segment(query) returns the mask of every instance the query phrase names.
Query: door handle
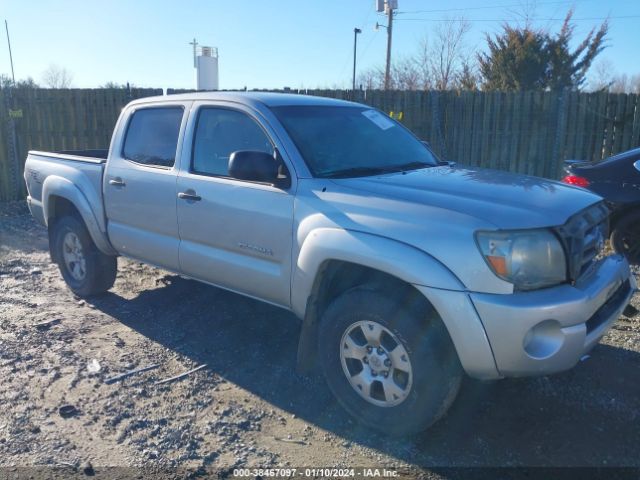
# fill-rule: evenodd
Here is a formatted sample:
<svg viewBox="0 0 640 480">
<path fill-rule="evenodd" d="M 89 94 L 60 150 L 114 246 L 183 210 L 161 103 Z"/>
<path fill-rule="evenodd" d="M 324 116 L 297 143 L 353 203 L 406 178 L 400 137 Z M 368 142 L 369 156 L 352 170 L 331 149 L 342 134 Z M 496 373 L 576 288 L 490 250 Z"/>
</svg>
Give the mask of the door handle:
<svg viewBox="0 0 640 480">
<path fill-rule="evenodd" d="M 202 196 L 196 195 L 194 191 L 190 190 L 190 191 L 178 193 L 178 198 L 189 201 L 199 201 L 203 198 L 200 197 Z"/>
<path fill-rule="evenodd" d="M 113 186 L 119 187 L 123 187 L 126 185 L 124 181 L 119 177 L 115 177 L 117 178 L 110 179 L 108 183 Z"/>
</svg>

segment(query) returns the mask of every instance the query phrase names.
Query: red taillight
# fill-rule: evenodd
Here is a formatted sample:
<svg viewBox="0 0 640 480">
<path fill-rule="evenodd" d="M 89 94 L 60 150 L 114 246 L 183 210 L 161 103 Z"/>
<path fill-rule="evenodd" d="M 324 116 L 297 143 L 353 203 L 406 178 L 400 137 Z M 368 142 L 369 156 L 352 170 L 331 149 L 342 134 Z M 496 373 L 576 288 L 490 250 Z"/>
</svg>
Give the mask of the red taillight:
<svg viewBox="0 0 640 480">
<path fill-rule="evenodd" d="M 583 177 L 575 175 L 566 175 L 562 180 L 562 182 L 572 185 L 573 185 L 585 188 L 589 186 L 590 183 L 589 180 Z"/>
</svg>

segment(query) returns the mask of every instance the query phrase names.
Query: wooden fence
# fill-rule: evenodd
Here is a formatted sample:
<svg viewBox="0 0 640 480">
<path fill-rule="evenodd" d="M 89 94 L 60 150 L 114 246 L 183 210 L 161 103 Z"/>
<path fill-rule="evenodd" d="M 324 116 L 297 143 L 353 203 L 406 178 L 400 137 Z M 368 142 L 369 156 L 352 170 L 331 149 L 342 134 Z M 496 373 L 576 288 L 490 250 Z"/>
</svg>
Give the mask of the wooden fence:
<svg viewBox="0 0 640 480">
<path fill-rule="evenodd" d="M 108 148 L 113 128 L 123 106 L 133 99 L 153 95 L 162 95 L 163 89 L 59 89 L 16 89 L 12 91 L 0 89 L 0 117 L 2 124 L 0 131 L 0 201 L 24 198 L 26 191 L 22 178 L 24 161 L 28 151 L 32 149 L 49 150 L 67 150 L 101 148 Z M 15 132 L 15 143 L 12 137 L 12 127 Z"/>
<path fill-rule="evenodd" d="M 376 91 L 306 90 L 299 93 L 354 100 L 376 107 L 400 120 L 422 138 L 429 141 L 434 149 L 442 158 L 468 165 L 475 165 L 552 178 L 560 177 L 563 159 L 599 159 L 640 145 L 640 99 L 638 95 L 624 94 L 561 92 L 500 92 Z M 0 133 L 0 200 L 23 198 L 25 194 L 22 178 L 22 166 L 28 149 L 55 150 L 101 148 L 108 147 L 113 126 L 122 107 L 133 98 L 162 94 L 161 89 L 74 89 L 68 90 L 18 89 L 8 98 L 8 90 L 0 91 L 0 117 L 3 123 Z M 15 129 L 16 154 L 13 154 L 12 123 Z M 167 93 L 180 93 L 176 89 Z"/>
</svg>

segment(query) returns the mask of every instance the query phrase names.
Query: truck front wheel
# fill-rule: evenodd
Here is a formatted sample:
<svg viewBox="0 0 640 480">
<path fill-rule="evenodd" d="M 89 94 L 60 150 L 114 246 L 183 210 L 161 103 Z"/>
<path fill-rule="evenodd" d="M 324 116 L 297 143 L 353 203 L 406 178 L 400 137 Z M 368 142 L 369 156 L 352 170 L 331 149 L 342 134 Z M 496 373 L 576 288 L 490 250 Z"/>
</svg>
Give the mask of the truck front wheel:
<svg viewBox="0 0 640 480">
<path fill-rule="evenodd" d="M 416 295 L 404 295 L 400 298 L 393 298 L 380 291 L 359 287 L 343 293 L 326 310 L 320 326 L 318 351 L 323 370 L 330 389 L 344 408 L 360 422 L 372 428 L 394 436 L 420 432 L 428 427 L 444 414 L 455 398 L 462 378 L 462 369 L 446 328 L 435 311 L 423 301 L 416 301 Z"/>
<path fill-rule="evenodd" d="M 117 272 L 117 257 L 104 254 L 95 245 L 82 221 L 74 216 L 66 216 L 55 222 L 51 238 L 54 246 L 55 258 L 65 282 L 74 293 L 80 296 L 88 296 L 103 293 L 113 286 Z"/>
</svg>

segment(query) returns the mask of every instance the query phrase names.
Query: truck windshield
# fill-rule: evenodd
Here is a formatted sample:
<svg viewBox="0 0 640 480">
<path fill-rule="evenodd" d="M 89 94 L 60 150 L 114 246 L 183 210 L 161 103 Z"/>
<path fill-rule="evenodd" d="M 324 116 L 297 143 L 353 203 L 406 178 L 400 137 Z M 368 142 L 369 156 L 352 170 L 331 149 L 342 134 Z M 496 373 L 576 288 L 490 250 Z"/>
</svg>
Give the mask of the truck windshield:
<svg viewBox="0 0 640 480">
<path fill-rule="evenodd" d="M 271 108 L 293 140 L 314 176 L 328 178 L 368 176 L 384 173 L 437 166 L 437 159 L 429 149 L 404 127 L 379 111 L 363 107 L 321 106 L 282 106 Z"/>
</svg>

